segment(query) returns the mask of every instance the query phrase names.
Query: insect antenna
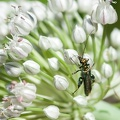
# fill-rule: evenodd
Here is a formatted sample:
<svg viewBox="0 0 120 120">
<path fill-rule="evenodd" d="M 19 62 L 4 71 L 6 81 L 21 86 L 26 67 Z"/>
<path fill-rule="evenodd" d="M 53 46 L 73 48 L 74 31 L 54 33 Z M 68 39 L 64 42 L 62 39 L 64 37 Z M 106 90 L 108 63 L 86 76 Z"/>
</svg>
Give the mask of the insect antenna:
<svg viewBox="0 0 120 120">
<path fill-rule="evenodd" d="M 83 57 L 83 56 L 85 52 L 85 47 L 86 49 L 88 38 L 85 43 L 82 55 L 82 59 Z"/>
</svg>

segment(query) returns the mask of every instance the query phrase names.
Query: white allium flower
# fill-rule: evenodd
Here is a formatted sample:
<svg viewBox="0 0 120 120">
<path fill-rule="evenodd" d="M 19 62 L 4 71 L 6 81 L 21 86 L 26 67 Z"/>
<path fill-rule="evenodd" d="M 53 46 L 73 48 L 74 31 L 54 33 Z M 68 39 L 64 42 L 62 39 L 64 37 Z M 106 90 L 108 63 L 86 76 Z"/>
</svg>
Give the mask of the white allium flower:
<svg viewBox="0 0 120 120">
<path fill-rule="evenodd" d="M 40 71 L 40 65 L 34 61 L 32 60 L 28 60 L 23 63 L 24 69 L 26 73 L 34 75 L 39 73 Z"/>
<path fill-rule="evenodd" d="M 83 120 L 95 120 L 95 115 L 94 117 L 93 113 L 89 112 L 85 114 L 83 118 Z"/>
<path fill-rule="evenodd" d="M 56 88 L 56 89 L 61 90 L 66 90 L 68 88 L 69 84 L 69 83 L 65 77 L 59 75 L 55 75 L 54 78 L 54 84 Z"/>
<path fill-rule="evenodd" d="M 76 51 L 72 49 L 65 49 L 64 52 L 64 59 L 66 63 L 70 64 L 74 64 L 79 63 L 78 56 L 78 55 L 77 51 Z"/>
<path fill-rule="evenodd" d="M 73 0 L 48 0 L 48 5 L 52 12 L 56 13 L 59 12 L 64 12 L 70 9 L 73 3 Z"/>
<path fill-rule="evenodd" d="M 113 46 L 118 47 L 120 46 L 120 29 L 116 28 L 114 28 L 111 33 L 110 36 L 111 42 Z"/>
<path fill-rule="evenodd" d="M 95 34 L 97 30 L 97 23 L 92 22 L 91 17 L 92 16 L 87 15 L 86 16 L 83 21 L 83 27 L 86 33 L 89 34 Z"/>
<path fill-rule="evenodd" d="M 96 4 L 96 8 L 95 6 L 92 12 L 92 18 L 93 22 L 95 22 L 103 24 L 103 25 L 108 24 L 112 24 L 116 22 L 118 18 L 117 15 L 116 11 L 115 10 L 110 4 L 110 2 L 106 1 L 101 1 L 97 6 Z"/>
<path fill-rule="evenodd" d="M 117 52 L 111 45 L 110 47 L 105 49 L 103 53 L 103 57 L 105 61 L 113 61 L 117 59 Z"/>
<path fill-rule="evenodd" d="M 75 44 L 76 43 L 84 43 L 82 42 L 86 41 L 86 34 L 83 28 L 77 25 L 76 25 L 73 31 L 73 36 Z"/>
<path fill-rule="evenodd" d="M 51 58 L 50 59 L 49 57 L 48 62 L 50 69 L 55 71 L 59 70 L 59 66 L 60 66 L 58 59 L 54 57 Z"/>
<path fill-rule="evenodd" d="M 59 115 L 60 115 L 59 108 L 57 106 L 51 105 L 47 107 L 43 109 L 43 110 L 45 114 L 48 118 L 53 120 L 54 119 L 58 119 Z"/>
<path fill-rule="evenodd" d="M 8 47 L 7 45 L 8 49 L 8 53 L 10 57 L 14 60 L 20 60 L 26 58 L 31 51 L 32 51 L 33 47 L 31 43 L 26 39 L 19 37 L 20 38 L 16 38 L 10 41 Z"/>
<path fill-rule="evenodd" d="M 17 62 L 8 62 L 6 63 L 5 63 L 4 67 L 8 75 L 15 77 L 17 77 L 21 74 L 22 70 L 22 69 L 21 65 Z"/>
<path fill-rule="evenodd" d="M 35 15 L 29 12 L 23 13 L 24 12 L 19 12 L 19 14 L 13 17 L 10 22 L 9 24 L 9 28 L 12 35 L 23 36 L 28 35 L 29 34 L 32 29 L 33 31 L 33 29 L 35 26 L 37 22 Z"/>
<path fill-rule="evenodd" d="M 34 84 L 21 82 L 20 83 L 16 83 L 13 87 L 10 92 L 14 94 L 17 98 L 17 99 L 23 106 L 27 106 L 31 104 L 31 103 L 36 97 L 36 86 Z"/>
<path fill-rule="evenodd" d="M 102 70 L 103 75 L 107 78 L 111 77 L 113 73 L 112 68 L 109 64 L 105 63 L 103 63 L 102 67 L 101 71 Z"/>
<path fill-rule="evenodd" d="M 85 105 L 86 107 L 88 103 L 86 97 L 79 95 L 73 98 L 73 100 L 79 105 L 84 107 Z"/>
<path fill-rule="evenodd" d="M 32 50 L 33 48 L 32 44 L 26 39 L 24 38 L 19 37 L 17 40 L 17 43 L 16 43 L 18 46 L 19 47 L 27 53 L 29 54 Z"/>
</svg>

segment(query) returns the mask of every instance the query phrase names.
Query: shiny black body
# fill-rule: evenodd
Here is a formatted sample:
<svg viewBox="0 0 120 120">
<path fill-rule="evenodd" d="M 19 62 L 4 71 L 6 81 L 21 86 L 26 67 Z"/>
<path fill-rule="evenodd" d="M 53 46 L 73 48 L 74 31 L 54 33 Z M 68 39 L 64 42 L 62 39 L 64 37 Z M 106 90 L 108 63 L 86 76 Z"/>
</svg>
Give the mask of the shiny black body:
<svg viewBox="0 0 120 120">
<path fill-rule="evenodd" d="M 92 84 L 94 81 L 94 77 L 95 79 L 94 75 L 91 74 L 91 68 L 90 64 L 88 64 L 89 59 L 83 58 L 79 56 L 78 57 L 80 64 L 76 66 L 80 67 L 78 68 L 80 69 L 76 71 L 72 74 L 78 73 L 77 72 L 81 71 L 81 74 L 78 80 L 78 87 L 75 91 L 74 93 L 78 90 L 82 83 L 84 84 L 84 91 L 86 96 L 88 96 L 92 89 Z"/>
</svg>

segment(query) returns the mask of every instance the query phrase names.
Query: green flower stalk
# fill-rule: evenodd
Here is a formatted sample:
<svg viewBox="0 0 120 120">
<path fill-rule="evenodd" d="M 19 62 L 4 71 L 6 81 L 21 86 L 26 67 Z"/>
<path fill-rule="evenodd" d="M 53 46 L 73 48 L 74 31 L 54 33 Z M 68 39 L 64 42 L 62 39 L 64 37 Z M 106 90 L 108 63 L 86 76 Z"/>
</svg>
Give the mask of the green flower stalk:
<svg viewBox="0 0 120 120">
<path fill-rule="evenodd" d="M 2 98 L 0 106 L 0 120 L 34 120 L 46 120 L 50 119 L 63 120 L 100 120 L 98 119 L 106 120 L 119 120 L 119 116 L 115 115 L 112 109 L 120 114 L 120 112 L 117 108 L 112 106 L 108 103 L 102 102 L 104 98 L 106 98 L 112 95 L 119 95 L 116 88 L 119 87 L 120 82 L 116 77 L 120 76 L 119 69 L 120 64 L 119 59 L 118 52 L 120 49 L 117 45 L 118 40 L 113 44 L 115 34 L 120 31 L 113 31 L 111 35 L 111 43 L 106 39 L 106 29 L 102 32 L 97 31 L 97 26 L 98 24 L 98 29 L 105 28 L 104 24 L 111 24 L 117 20 L 117 16 L 114 8 L 110 6 L 110 1 L 105 1 L 97 2 L 97 6 L 91 14 L 93 16 L 84 17 L 85 13 L 91 12 L 93 7 L 88 5 L 88 9 L 79 8 L 76 3 L 77 2 L 82 4 L 80 0 L 76 1 L 72 0 L 49 0 L 46 4 L 36 1 L 32 2 L 28 1 L 18 2 L 18 7 L 13 5 L 15 14 L 10 13 L 11 17 L 10 16 L 9 27 L 10 31 L 8 35 L 10 37 L 0 35 L 3 39 L 0 46 L 0 65 L 1 69 L 0 74 L 0 97 Z M 115 18 L 110 19 L 112 13 Z M 103 24 L 103 27 L 99 26 L 99 22 Z M 29 8 L 23 8 L 27 4 Z M 104 12 L 108 12 L 111 14 L 104 14 Z M 104 115 L 109 117 L 105 119 Z M 49 16 L 46 15 L 50 12 Z M 115 94 L 112 92 L 114 89 Z M 99 35 L 96 33 L 99 32 Z M 92 3 L 88 2 L 92 5 Z"/>
</svg>

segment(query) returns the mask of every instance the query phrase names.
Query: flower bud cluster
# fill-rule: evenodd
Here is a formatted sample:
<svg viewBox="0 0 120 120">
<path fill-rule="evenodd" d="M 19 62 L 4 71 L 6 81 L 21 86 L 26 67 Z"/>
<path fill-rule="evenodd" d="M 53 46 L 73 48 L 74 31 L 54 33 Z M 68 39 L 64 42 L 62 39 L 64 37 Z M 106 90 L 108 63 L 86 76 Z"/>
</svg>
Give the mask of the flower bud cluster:
<svg viewBox="0 0 120 120">
<path fill-rule="evenodd" d="M 60 39 L 56 37 L 52 37 L 40 36 L 39 41 L 39 45 L 41 49 L 46 50 L 50 49 L 50 48 L 56 51 L 61 50 L 62 50 L 63 46 L 63 45 Z"/>
<path fill-rule="evenodd" d="M 13 117 L 19 117 L 22 112 L 24 111 L 25 107 L 26 107 L 30 106 L 32 102 L 36 97 L 36 87 L 35 85 L 30 83 L 26 83 L 25 81 L 18 83 L 14 81 L 12 83 L 7 86 L 7 90 L 12 94 L 11 96 L 7 96 L 3 98 L 2 106 L 3 104 L 3 106 L 0 111 L 0 118 L 3 119 L 3 118 L 6 119 Z"/>
<path fill-rule="evenodd" d="M 24 71 L 28 74 L 34 75 L 40 72 L 40 68 L 39 64 L 32 60 L 27 60 L 23 63 L 23 67 L 21 64 L 23 62 L 19 62 L 20 60 L 22 61 L 23 60 L 32 52 L 33 48 L 32 44 L 26 39 L 20 36 L 24 36 L 29 34 L 31 30 L 33 30 L 36 24 L 36 18 L 32 13 L 28 12 L 24 12 L 20 11 L 19 6 L 18 9 L 14 6 L 16 10 L 16 11 L 15 15 L 11 18 L 9 25 L 10 34 L 12 35 L 12 39 L 11 39 L 7 37 L 9 41 L 2 50 L 1 48 L 0 51 L 0 66 L 2 66 L 3 65 L 8 76 L 15 77 L 19 77 L 20 79 L 20 76 L 24 68 Z M 25 81 L 18 83 L 14 81 L 12 81 L 12 83 L 7 86 L 7 89 L 11 95 L 3 98 L 2 106 L 0 110 L 0 119 L 2 120 L 6 120 L 10 118 L 17 117 L 19 117 L 26 107 L 30 106 L 32 103 L 32 102 L 36 97 L 36 87 L 35 85 L 30 83 L 26 83 Z"/>
<path fill-rule="evenodd" d="M 9 28 L 11 32 L 11 34 L 13 38 L 11 39 L 7 37 L 9 41 L 6 45 L 5 43 L 5 48 L 1 49 L 0 50 L 0 66 L 3 64 L 7 74 L 10 76 L 15 77 L 19 77 L 22 72 L 22 65 L 17 61 L 23 60 L 28 57 L 28 55 L 32 52 L 33 48 L 32 44 L 26 39 L 20 36 L 24 36 L 29 34 L 31 30 L 35 27 L 36 23 L 36 19 L 34 15 L 32 13 L 28 12 L 24 12 L 20 11 L 20 10 L 19 6 L 18 9 L 14 6 L 16 10 L 16 15 L 14 15 L 13 19 L 12 17 L 9 24 Z M 23 63 L 23 67 L 26 73 L 34 75 L 40 72 L 40 68 L 39 64 L 31 60 L 28 60 Z M 8 55 L 12 60 L 12 62 L 7 62 L 8 58 Z"/>
</svg>

